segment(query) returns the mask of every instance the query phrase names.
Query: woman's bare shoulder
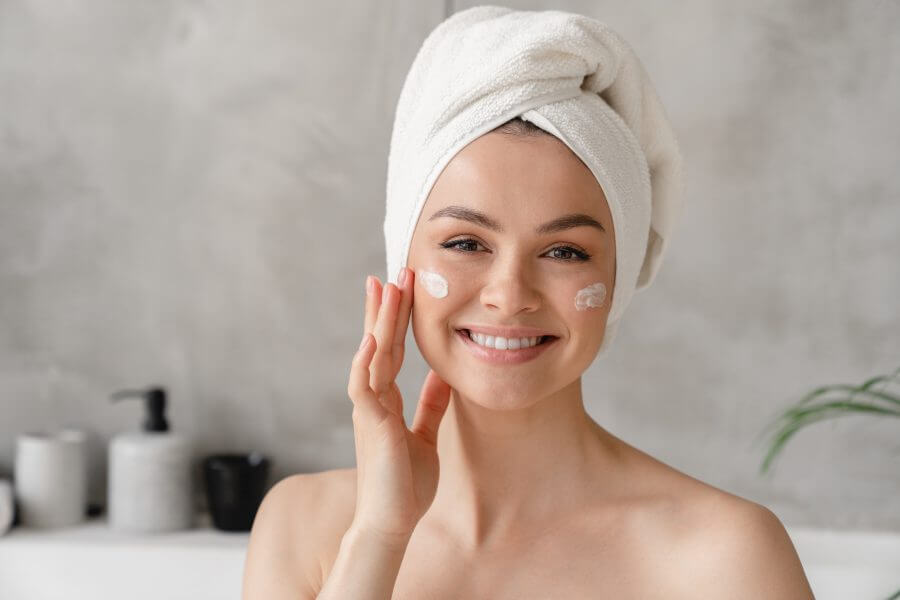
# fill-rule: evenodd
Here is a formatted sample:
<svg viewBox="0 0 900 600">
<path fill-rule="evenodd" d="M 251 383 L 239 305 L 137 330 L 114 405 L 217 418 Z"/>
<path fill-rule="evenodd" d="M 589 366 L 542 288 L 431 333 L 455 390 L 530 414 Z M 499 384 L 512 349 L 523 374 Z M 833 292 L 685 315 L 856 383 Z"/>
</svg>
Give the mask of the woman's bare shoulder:
<svg viewBox="0 0 900 600">
<path fill-rule="evenodd" d="M 660 462 L 654 461 L 656 492 L 658 499 L 645 524 L 654 527 L 665 537 L 664 551 L 674 558 L 671 583 L 689 598 L 693 594 L 706 597 L 796 599 L 813 597 L 801 563 L 789 535 L 778 517 L 767 507 L 699 480 Z"/>
<path fill-rule="evenodd" d="M 257 513 L 250 536 L 244 574 L 244 598 L 315 597 L 338 551 L 342 537 L 352 520 L 355 508 L 355 469 L 336 469 L 322 472 L 293 474 L 278 481 L 267 493 Z"/>
<path fill-rule="evenodd" d="M 309 473 L 300 473 L 287 476 L 273 486 L 272 491 L 277 487 L 283 488 L 282 494 L 291 498 L 297 498 L 316 502 L 325 500 L 338 501 L 345 498 L 346 493 L 351 490 L 355 493 L 353 499 L 355 504 L 356 468 L 341 468 Z M 351 517 L 354 507 L 352 503 L 348 507 L 345 503 L 338 502 L 333 508 L 339 513 L 350 511 Z"/>
<path fill-rule="evenodd" d="M 684 556 L 690 559 L 685 566 L 691 574 L 690 588 L 715 590 L 716 594 L 731 598 L 812 599 L 813 595 L 795 547 L 780 519 L 768 507 L 720 490 L 711 494 L 694 508 L 692 521 L 697 524 L 695 533 L 684 538 Z"/>
<path fill-rule="evenodd" d="M 355 512 L 356 490 L 356 468 L 343 468 L 310 473 L 295 474 L 287 477 L 275 484 L 282 487 L 283 503 L 289 506 L 290 516 L 290 528 L 294 533 L 296 539 L 313 539 L 325 556 L 336 553 L 343 535 L 351 524 Z"/>
</svg>

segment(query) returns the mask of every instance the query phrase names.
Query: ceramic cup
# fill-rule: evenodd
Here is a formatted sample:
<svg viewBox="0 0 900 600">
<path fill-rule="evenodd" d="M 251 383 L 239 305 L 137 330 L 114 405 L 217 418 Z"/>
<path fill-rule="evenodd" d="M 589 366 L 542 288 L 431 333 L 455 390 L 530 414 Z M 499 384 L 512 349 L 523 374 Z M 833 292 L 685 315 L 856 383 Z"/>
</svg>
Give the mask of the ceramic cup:
<svg viewBox="0 0 900 600">
<path fill-rule="evenodd" d="M 88 471 L 86 434 L 80 430 L 68 429 L 56 433 L 32 432 L 22 434 L 17 437 L 14 470 L 14 491 L 19 507 L 21 525 L 38 528 L 51 528 L 69 526 L 83 521 L 86 517 Z"/>
<path fill-rule="evenodd" d="M 14 506 L 13 487 L 11 481 L 0 478 L 0 535 L 4 534 L 11 529 L 14 518 Z"/>
<path fill-rule="evenodd" d="M 249 531 L 265 493 L 270 464 L 270 460 L 259 452 L 252 452 L 247 454 L 222 454 L 209 456 L 204 459 L 203 466 L 207 497 L 214 527 L 224 531 Z"/>
</svg>

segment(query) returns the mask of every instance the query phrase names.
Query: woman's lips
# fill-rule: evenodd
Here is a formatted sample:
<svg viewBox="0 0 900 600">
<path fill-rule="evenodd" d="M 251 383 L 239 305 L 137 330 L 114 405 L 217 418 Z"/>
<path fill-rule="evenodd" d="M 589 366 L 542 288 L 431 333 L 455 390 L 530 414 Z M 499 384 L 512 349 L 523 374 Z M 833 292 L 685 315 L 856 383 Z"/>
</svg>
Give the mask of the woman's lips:
<svg viewBox="0 0 900 600">
<path fill-rule="evenodd" d="M 512 350 L 500 350 L 493 348 L 489 348 L 479 345 L 470 338 L 465 330 L 456 330 L 457 336 L 472 354 L 488 363 L 504 365 L 519 364 L 532 360 L 541 354 L 556 342 L 559 338 L 555 337 L 551 337 L 545 341 L 534 346 Z"/>
</svg>

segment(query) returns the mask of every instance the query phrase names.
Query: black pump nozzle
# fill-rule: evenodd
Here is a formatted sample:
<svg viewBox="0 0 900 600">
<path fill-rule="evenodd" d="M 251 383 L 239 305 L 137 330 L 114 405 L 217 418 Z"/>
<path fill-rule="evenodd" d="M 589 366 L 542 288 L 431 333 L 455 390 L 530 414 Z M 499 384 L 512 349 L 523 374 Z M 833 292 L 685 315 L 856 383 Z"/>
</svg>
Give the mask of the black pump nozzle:
<svg viewBox="0 0 900 600">
<path fill-rule="evenodd" d="M 164 388 L 160 387 L 151 387 L 141 390 L 121 390 L 113 393 L 111 397 L 112 401 L 116 401 L 131 398 L 141 398 L 145 400 L 146 415 L 143 424 L 144 431 L 151 431 L 164 432 L 169 430 L 169 426 L 165 416 L 166 402 L 166 392 Z"/>
</svg>

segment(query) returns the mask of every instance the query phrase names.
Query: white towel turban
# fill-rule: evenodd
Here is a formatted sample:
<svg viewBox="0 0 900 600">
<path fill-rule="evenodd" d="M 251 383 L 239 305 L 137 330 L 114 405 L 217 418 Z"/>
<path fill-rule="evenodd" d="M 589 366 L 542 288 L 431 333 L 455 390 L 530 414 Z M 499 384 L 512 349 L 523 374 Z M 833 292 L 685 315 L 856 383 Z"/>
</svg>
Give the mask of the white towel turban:
<svg viewBox="0 0 900 600">
<path fill-rule="evenodd" d="M 400 267 L 406 265 L 413 232 L 434 182 L 452 157 L 470 142 L 518 115 L 562 140 L 591 170 L 607 197 L 615 231 L 617 264 L 613 297 L 601 354 L 610 346 L 620 319 L 635 292 L 648 287 L 654 279 L 683 208 L 683 181 L 680 155 L 673 130 L 644 67 L 627 42 L 604 23 L 582 15 L 559 11 L 519 11 L 499 6 L 480 6 L 457 12 L 438 25 L 423 42 L 408 73 L 398 101 L 389 152 L 384 229 L 387 263 L 387 281 L 395 282 Z"/>
</svg>

